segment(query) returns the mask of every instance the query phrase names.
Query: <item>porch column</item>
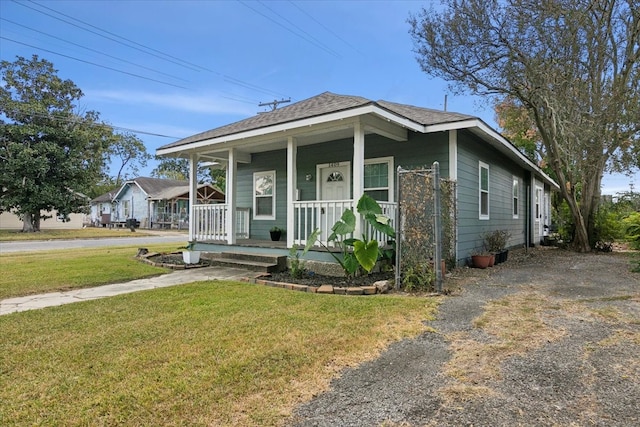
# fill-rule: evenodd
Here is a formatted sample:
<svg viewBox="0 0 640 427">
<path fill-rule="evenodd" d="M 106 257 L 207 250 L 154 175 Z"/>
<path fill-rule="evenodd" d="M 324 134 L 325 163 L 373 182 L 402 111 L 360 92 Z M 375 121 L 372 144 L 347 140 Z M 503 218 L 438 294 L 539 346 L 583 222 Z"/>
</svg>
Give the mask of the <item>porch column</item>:
<svg viewBox="0 0 640 427">
<path fill-rule="evenodd" d="M 297 177 L 297 146 L 296 141 L 293 137 L 289 136 L 287 142 L 287 211 L 286 228 L 287 248 L 291 248 L 294 243 L 295 212 L 293 202 L 296 201 Z"/>
<path fill-rule="evenodd" d="M 189 228 L 189 242 L 195 241 L 196 231 L 196 222 L 194 212 L 194 207 L 197 203 L 197 172 L 198 158 L 197 154 L 191 154 L 189 158 Z"/>
<path fill-rule="evenodd" d="M 226 192 L 225 197 L 227 207 L 226 228 L 227 244 L 236 244 L 236 201 L 237 179 L 237 167 L 236 152 L 235 148 L 229 149 L 226 182 Z"/>
<path fill-rule="evenodd" d="M 353 179 L 352 183 L 353 189 L 353 193 L 354 213 L 356 213 L 356 222 L 354 234 L 354 237 L 360 238 L 362 234 L 362 225 L 360 216 L 357 215 L 356 208 L 357 203 L 364 193 L 364 153 L 365 141 L 363 125 L 359 120 L 354 125 L 354 140 L 353 163 Z"/>
</svg>

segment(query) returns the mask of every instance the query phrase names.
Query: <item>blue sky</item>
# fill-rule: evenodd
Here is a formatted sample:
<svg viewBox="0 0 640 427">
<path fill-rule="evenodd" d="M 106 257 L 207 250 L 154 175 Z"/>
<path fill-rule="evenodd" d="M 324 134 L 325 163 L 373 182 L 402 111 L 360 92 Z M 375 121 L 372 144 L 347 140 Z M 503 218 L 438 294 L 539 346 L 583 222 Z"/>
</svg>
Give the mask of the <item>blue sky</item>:
<svg viewBox="0 0 640 427">
<path fill-rule="evenodd" d="M 81 109 L 98 111 L 104 121 L 120 128 L 135 130 L 151 154 L 160 146 L 180 138 L 245 118 L 267 109 L 256 104 L 284 98 L 299 101 L 326 91 L 441 109 L 447 94 L 447 110 L 479 116 L 491 126 L 496 127 L 493 110 L 485 100 L 469 96 L 456 96 L 447 91 L 447 84 L 422 72 L 415 59 L 406 18 L 433 3 L 428 1 L 65 1 L 22 1 L 0 0 L 0 59 L 13 61 L 17 55 L 27 57 L 36 54 L 54 63 L 60 77 L 72 80 L 85 94 L 81 101 Z M 628 190 L 632 178 L 636 189 L 640 189 L 640 175 L 631 178 L 625 176 L 605 177 L 603 192 L 607 194 Z M 149 174 L 152 165 L 142 173 Z M 148 134 L 171 136 L 165 138 Z"/>
</svg>

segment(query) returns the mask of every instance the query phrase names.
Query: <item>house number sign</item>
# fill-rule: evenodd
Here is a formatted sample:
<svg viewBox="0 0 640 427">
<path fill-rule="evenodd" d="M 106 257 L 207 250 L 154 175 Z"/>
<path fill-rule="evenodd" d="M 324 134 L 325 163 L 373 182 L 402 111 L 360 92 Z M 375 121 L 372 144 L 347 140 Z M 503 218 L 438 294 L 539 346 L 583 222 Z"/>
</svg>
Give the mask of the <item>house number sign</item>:
<svg viewBox="0 0 640 427">
<path fill-rule="evenodd" d="M 334 163 L 329 163 L 329 167 L 338 167 L 340 166 L 340 162 L 332 162 Z"/>
</svg>

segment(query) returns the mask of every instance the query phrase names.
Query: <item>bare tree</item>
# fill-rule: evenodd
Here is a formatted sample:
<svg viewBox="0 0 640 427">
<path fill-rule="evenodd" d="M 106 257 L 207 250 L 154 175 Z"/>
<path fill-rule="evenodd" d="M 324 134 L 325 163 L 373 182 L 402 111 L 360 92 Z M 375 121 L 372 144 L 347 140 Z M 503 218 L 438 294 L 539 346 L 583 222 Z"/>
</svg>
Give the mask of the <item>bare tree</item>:
<svg viewBox="0 0 640 427">
<path fill-rule="evenodd" d="M 441 11 L 423 9 L 418 16 L 412 16 L 409 21 L 419 64 L 426 73 L 449 81 L 453 90 L 501 98 L 507 96 L 527 109 L 539 133 L 542 147 L 559 184 L 562 197 L 567 201 L 576 227 L 574 246 L 578 251 L 589 251 L 595 212 L 599 202 L 602 176 L 608 170 L 630 170 L 639 166 L 638 149 L 640 134 L 640 0 L 474 0 L 464 1 L 448 0 Z"/>
</svg>

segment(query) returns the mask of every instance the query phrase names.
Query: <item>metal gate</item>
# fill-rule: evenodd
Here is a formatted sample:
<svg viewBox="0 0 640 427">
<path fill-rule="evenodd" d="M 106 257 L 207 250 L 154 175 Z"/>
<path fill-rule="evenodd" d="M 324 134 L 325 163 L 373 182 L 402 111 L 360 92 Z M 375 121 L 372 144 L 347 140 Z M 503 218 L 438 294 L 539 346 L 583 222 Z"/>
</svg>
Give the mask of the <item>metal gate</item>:
<svg viewBox="0 0 640 427">
<path fill-rule="evenodd" d="M 439 176 L 439 164 L 435 162 L 432 168 L 406 169 L 398 167 L 396 176 L 398 205 L 396 221 L 397 226 L 396 237 L 396 288 L 403 286 L 425 289 L 432 288 L 438 292 L 442 292 L 442 261 L 451 268 L 456 263 L 456 224 L 455 181 L 441 180 Z"/>
</svg>

